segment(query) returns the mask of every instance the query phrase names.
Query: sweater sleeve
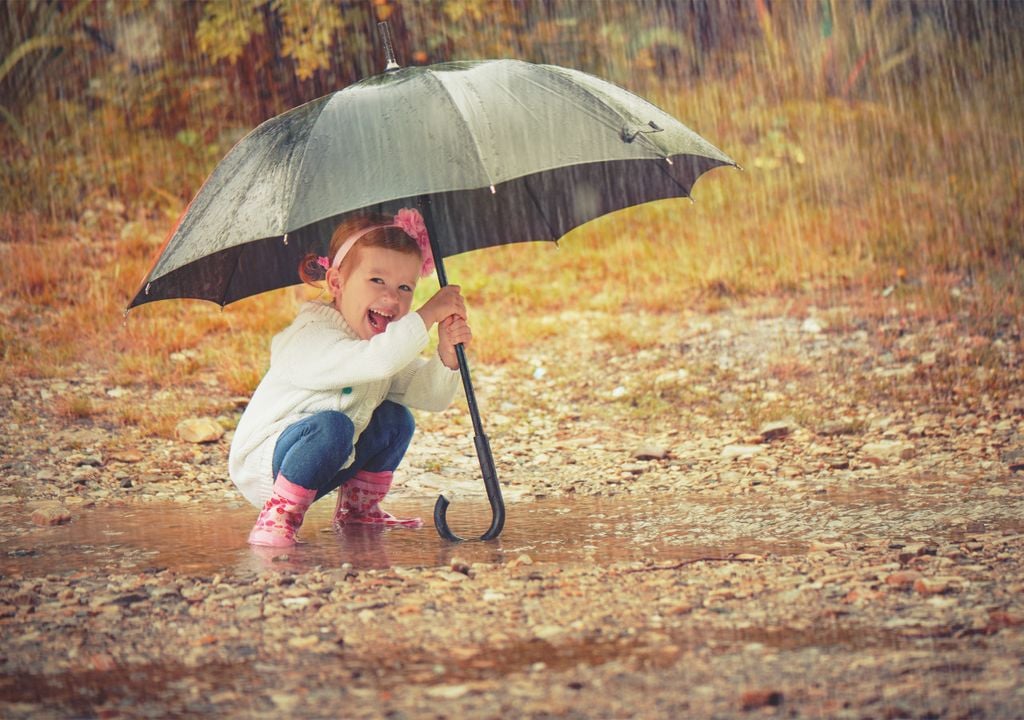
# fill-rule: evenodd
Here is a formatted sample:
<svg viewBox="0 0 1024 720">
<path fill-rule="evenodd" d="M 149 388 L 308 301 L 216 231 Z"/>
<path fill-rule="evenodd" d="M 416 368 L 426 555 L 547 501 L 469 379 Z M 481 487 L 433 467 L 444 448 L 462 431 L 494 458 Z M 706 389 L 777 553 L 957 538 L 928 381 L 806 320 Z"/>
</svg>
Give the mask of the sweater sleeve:
<svg viewBox="0 0 1024 720">
<path fill-rule="evenodd" d="M 459 387 L 460 371 L 448 369 L 436 356 L 428 360 L 421 358 L 412 363 L 394 378 L 388 395 L 388 399 L 416 409 L 434 412 L 439 412 L 447 408 L 452 402 Z"/>
<path fill-rule="evenodd" d="M 368 340 L 353 338 L 331 314 L 337 312 L 330 307 L 317 307 L 300 313 L 292 325 L 273 339 L 271 351 L 271 368 L 296 387 L 317 391 L 337 389 L 393 377 L 413 362 L 427 344 L 429 337 L 419 313 L 412 313 L 388 325 L 386 331 Z"/>
</svg>

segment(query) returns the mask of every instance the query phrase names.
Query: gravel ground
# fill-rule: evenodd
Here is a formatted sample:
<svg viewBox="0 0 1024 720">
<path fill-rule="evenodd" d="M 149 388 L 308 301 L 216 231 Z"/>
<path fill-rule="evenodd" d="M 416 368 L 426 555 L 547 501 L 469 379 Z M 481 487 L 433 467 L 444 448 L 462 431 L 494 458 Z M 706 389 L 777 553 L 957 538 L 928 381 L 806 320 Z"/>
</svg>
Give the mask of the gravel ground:
<svg viewBox="0 0 1024 720">
<path fill-rule="evenodd" d="M 254 515 L 224 477 L 230 430 L 245 403 L 210 384 L 183 388 L 115 387 L 102 367 L 77 367 L 74 380 L 26 379 L 0 389 L 2 413 L 0 607 L 0 715 L 11 718 L 217 716 L 532 718 L 666 717 L 1005 718 L 1024 716 L 1024 490 L 1024 353 L 1019 326 L 981 335 L 962 324 L 888 314 L 880 319 L 846 306 L 796 309 L 782 302 L 740 305 L 712 314 L 608 316 L 573 312 L 550 318 L 552 332 L 535 351 L 503 365 L 474 367 L 474 378 L 509 507 L 509 526 L 496 544 L 443 545 L 432 529 L 335 537 L 326 527 L 329 509 L 311 512 L 308 545 L 286 553 L 256 553 L 243 543 Z M 423 417 L 391 503 L 426 514 L 438 490 L 457 491 L 450 516 L 457 532 L 486 527 L 467 412 L 460 406 Z M 72 421 L 54 412 L 56 398 L 89 397 L 104 405 L 158 403 L 173 395 L 178 403 L 218 401 L 205 443 L 156 438 L 105 423 L 102 415 Z"/>
</svg>

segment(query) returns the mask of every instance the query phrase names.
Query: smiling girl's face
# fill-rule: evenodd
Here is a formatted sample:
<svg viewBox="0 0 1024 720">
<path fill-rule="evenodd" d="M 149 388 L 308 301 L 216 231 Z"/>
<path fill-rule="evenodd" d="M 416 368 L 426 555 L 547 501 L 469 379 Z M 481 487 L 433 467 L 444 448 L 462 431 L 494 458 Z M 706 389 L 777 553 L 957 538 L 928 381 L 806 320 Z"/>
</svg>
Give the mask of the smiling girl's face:
<svg viewBox="0 0 1024 720">
<path fill-rule="evenodd" d="M 365 247 L 353 248 L 355 256 L 341 267 L 330 269 L 327 274 L 327 285 L 334 298 L 334 304 L 346 321 L 361 339 L 368 340 L 386 330 L 388 324 L 405 316 L 410 310 L 422 262 L 418 254 L 406 253 L 379 247 Z"/>
</svg>

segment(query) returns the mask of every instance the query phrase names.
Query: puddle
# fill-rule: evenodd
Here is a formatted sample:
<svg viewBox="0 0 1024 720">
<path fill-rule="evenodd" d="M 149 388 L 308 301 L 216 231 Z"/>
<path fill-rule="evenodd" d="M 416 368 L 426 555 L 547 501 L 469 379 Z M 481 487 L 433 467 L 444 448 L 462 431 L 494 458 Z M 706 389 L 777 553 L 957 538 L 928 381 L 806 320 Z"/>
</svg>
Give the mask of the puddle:
<svg viewBox="0 0 1024 720">
<path fill-rule="evenodd" d="M 430 525 L 418 530 L 352 527 L 339 534 L 329 527 L 333 503 L 322 502 L 309 511 L 301 536 L 308 542 L 295 549 L 255 551 L 244 542 L 257 512 L 249 507 L 214 509 L 190 505 L 149 503 L 76 510 L 71 524 L 40 528 L 29 523 L 25 509 L 8 506 L 0 510 L 0 523 L 19 532 L 8 537 L 0 562 L 0 573 L 33 575 L 101 568 L 116 572 L 164 568 L 183 572 L 210 573 L 265 569 L 269 566 L 301 570 L 317 566 L 335 567 L 347 562 L 358 568 L 447 566 L 454 555 L 468 562 L 502 563 L 527 553 L 537 562 L 597 562 L 636 561 L 667 562 L 734 553 L 794 555 L 806 551 L 812 542 L 864 538 L 911 539 L 950 537 L 981 518 L 988 529 L 1020 525 L 1020 503 L 964 504 L 956 499 L 889 491 L 852 492 L 814 497 L 749 496 L 730 498 L 708 495 L 643 497 L 633 496 L 564 498 L 508 504 L 505 529 L 499 540 L 451 545 L 440 540 Z M 451 528 L 465 537 L 481 533 L 490 523 L 490 509 L 483 500 L 460 499 L 451 506 L 448 517 Z M 387 508 L 399 516 L 419 516 L 431 523 L 433 497 L 390 502 Z"/>
</svg>

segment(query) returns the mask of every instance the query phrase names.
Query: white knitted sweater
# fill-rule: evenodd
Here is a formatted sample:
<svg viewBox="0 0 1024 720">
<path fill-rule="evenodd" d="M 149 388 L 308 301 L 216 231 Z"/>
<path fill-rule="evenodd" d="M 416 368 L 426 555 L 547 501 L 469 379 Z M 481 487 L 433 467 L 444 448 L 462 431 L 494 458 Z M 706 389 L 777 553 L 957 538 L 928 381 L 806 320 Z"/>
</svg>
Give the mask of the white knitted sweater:
<svg viewBox="0 0 1024 720">
<path fill-rule="evenodd" d="M 413 312 L 389 324 L 385 332 L 365 341 L 358 337 L 334 306 L 319 301 L 304 304 L 292 324 L 272 339 L 270 367 L 254 393 L 236 429 L 229 454 L 229 475 L 245 498 L 260 508 L 272 494 L 272 457 L 278 437 L 289 426 L 314 413 L 327 410 L 344 412 L 355 425 L 353 446 L 367 426 L 375 409 L 386 399 L 420 410 L 441 411 L 450 405 L 459 386 L 459 372 L 448 369 L 436 355 L 429 361 L 419 356 L 430 338 L 419 313 Z M 352 463 L 351 456 L 342 467 Z"/>
</svg>

